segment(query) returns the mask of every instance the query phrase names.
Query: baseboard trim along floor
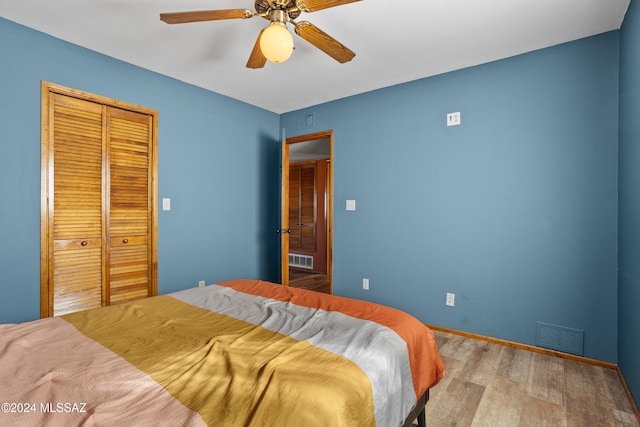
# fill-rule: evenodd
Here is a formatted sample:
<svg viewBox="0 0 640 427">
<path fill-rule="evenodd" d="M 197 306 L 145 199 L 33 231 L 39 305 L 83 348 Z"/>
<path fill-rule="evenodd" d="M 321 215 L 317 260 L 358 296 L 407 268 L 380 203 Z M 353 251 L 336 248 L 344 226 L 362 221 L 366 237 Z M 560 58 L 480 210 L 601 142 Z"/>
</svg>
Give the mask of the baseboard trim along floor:
<svg viewBox="0 0 640 427">
<path fill-rule="evenodd" d="M 615 364 L 575 355 L 530 345 L 523 344 L 495 338 L 485 336 L 433 325 L 426 324 L 430 329 L 449 334 L 456 335 L 472 339 L 528 351 L 539 354 L 556 357 L 607 369 L 615 371 L 621 383 L 632 410 L 637 420 L 640 425 L 640 413 L 624 377 L 619 367 Z"/>
</svg>

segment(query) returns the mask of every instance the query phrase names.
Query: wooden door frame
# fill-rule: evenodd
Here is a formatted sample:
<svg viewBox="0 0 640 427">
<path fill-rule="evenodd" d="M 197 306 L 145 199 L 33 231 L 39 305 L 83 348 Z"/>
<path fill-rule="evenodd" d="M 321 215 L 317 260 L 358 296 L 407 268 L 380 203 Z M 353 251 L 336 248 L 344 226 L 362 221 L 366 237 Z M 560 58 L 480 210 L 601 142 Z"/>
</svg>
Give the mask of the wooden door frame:
<svg viewBox="0 0 640 427">
<path fill-rule="evenodd" d="M 289 243 L 289 234 L 283 231 L 289 229 L 289 145 L 292 144 L 321 139 L 329 139 L 330 152 L 327 173 L 326 227 L 327 241 L 326 247 L 327 273 L 329 280 L 329 289 L 332 294 L 332 263 L 333 241 L 332 237 L 333 223 L 333 130 L 328 130 L 284 139 L 282 142 L 282 179 L 281 183 L 282 187 L 281 220 L 281 253 L 281 281 L 284 286 L 289 286 L 289 265 L 288 261 Z"/>
</svg>

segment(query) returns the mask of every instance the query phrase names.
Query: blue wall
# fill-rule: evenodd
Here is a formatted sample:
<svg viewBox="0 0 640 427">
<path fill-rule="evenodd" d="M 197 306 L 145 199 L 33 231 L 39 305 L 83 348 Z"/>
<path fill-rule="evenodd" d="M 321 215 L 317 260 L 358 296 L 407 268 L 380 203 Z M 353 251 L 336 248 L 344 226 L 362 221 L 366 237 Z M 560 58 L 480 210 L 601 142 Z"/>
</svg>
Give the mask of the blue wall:
<svg viewBox="0 0 640 427">
<path fill-rule="evenodd" d="M 0 18 L 0 175 L 0 323 L 24 321 L 39 318 L 40 178 L 40 85 L 43 80 L 159 110 L 159 196 L 172 198 L 172 211 L 159 211 L 159 292 L 164 293 L 197 285 L 198 279 L 210 282 L 242 277 L 273 279 L 277 275 L 277 254 L 279 241 L 273 232 L 278 223 L 278 205 L 270 202 L 277 197 L 279 157 L 279 117 L 275 114 L 113 59 L 45 35 Z"/>
<path fill-rule="evenodd" d="M 109 58 L 0 19 L 0 130 L 0 240 L 0 322 L 18 322 L 39 317 L 40 134 L 40 80 L 45 80 L 159 110 L 159 197 L 172 197 L 172 212 L 159 212 L 159 292 L 164 293 L 192 286 L 201 278 L 211 282 L 240 277 L 277 278 L 278 242 L 272 231 L 278 225 L 278 136 L 282 126 L 288 137 L 332 128 L 335 132 L 334 161 L 334 293 L 382 302 L 409 311 L 425 322 L 533 345 L 536 320 L 585 330 L 585 356 L 611 362 L 619 360 L 636 394 L 638 365 L 630 350 L 637 343 L 638 319 L 628 299 L 638 300 L 638 275 L 630 261 L 640 250 L 640 239 L 626 238 L 636 230 L 640 199 L 631 197 L 629 183 L 635 178 L 637 126 L 630 118 L 638 111 L 637 48 L 637 5 L 633 5 L 622 32 L 622 55 L 618 31 L 479 66 L 372 92 L 278 116 L 274 114 Z M 618 109 L 621 105 L 621 160 L 620 247 L 621 253 L 620 298 L 618 302 Z M 445 114 L 460 110 L 462 126 L 446 128 Z M 456 292 L 456 307 L 444 305 L 445 292 Z M 345 199 L 357 199 L 357 211 L 345 212 Z M 305 129 L 304 115 L 315 114 L 315 125 Z M 370 278 L 371 291 L 361 290 L 362 277 Z"/>
<path fill-rule="evenodd" d="M 408 311 L 427 323 L 528 344 L 535 343 L 536 321 L 585 330 L 585 356 L 611 362 L 617 362 L 617 191 L 619 32 L 615 31 L 500 61 L 416 81 L 285 114 L 280 119 L 288 137 L 326 129 L 334 129 L 334 293 L 388 304 Z M 461 111 L 462 126 L 446 127 L 446 113 Z M 300 128 L 307 114 L 315 114 L 315 128 Z M 456 307 L 445 307 L 445 293 L 456 293 Z M 345 199 L 356 199 L 357 211 L 345 211 Z M 370 278 L 370 291 L 364 291 L 361 284 L 363 278 Z"/>
<path fill-rule="evenodd" d="M 620 142 L 619 165 L 620 171 L 619 222 L 619 366 L 636 401 L 640 401 L 640 357 L 637 351 L 640 346 L 640 312 L 638 308 L 640 301 L 640 142 L 640 4 L 636 1 L 632 1 L 625 18 L 621 33 L 620 106 Z"/>
</svg>

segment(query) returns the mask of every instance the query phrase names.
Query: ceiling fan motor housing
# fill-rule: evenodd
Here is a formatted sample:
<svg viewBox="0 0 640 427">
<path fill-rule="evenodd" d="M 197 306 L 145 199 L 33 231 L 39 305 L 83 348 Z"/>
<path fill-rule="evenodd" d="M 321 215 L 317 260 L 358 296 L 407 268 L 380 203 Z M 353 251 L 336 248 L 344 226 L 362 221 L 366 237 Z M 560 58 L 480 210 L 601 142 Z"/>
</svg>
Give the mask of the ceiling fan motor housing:
<svg viewBox="0 0 640 427">
<path fill-rule="evenodd" d="M 296 0 L 255 0 L 255 9 L 257 13 L 264 16 L 268 19 L 272 11 L 276 10 L 280 10 L 286 12 L 289 20 L 295 19 L 301 14 L 301 10 L 298 6 Z"/>
</svg>

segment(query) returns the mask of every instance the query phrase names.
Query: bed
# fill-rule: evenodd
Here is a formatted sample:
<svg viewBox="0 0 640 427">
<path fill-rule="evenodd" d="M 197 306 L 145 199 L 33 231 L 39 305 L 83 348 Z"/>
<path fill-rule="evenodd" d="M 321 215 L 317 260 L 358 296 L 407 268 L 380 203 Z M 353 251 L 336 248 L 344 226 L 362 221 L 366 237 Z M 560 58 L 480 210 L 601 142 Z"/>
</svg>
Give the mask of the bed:
<svg viewBox="0 0 640 427">
<path fill-rule="evenodd" d="M 445 374 L 433 333 L 414 317 L 395 309 L 371 303 L 251 280 L 236 280 L 107 307 L 19 324 L 0 325 L 0 425 L 219 426 L 407 426 L 416 418 L 424 425 L 424 409 L 429 391 Z"/>
</svg>

